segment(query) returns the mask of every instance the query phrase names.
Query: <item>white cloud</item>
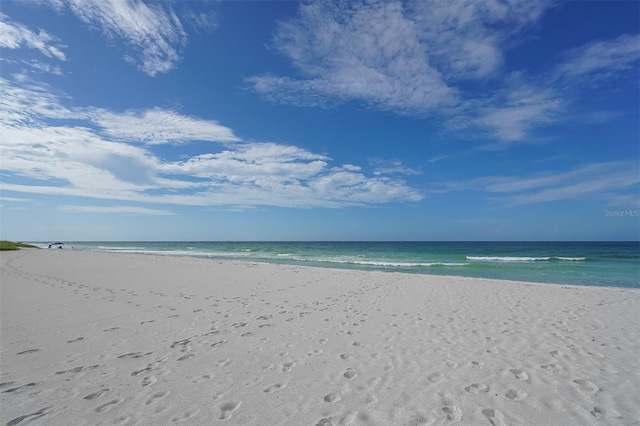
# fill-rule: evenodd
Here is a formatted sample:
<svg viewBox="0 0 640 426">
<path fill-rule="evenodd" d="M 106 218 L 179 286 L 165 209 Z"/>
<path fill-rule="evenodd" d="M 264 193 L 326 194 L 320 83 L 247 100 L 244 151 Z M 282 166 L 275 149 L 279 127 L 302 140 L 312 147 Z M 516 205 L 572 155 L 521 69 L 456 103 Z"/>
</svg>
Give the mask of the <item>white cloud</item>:
<svg viewBox="0 0 640 426">
<path fill-rule="evenodd" d="M 546 9 L 553 6 L 551 2 L 510 1 L 486 0 L 482 1 L 423 1 L 395 2 L 381 1 L 340 3 L 332 2 L 316 2 L 301 5 L 297 18 L 280 24 L 274 43 L 276 49 L 286 56 L 300 73 L 300 78 L 267 74 L 246 79 L 252 89 L 272 100 L 299 105 L 326 106 L 338 102 L 358 100 L 378 109 L 413 115 L 441 114 L 443 110 L 465 101 L 465 93 L 455 84 L 465 80 L 487 79 L 500 70 L 503 62 L 503 45 L 514 36 L 540 19 Z"/>
<path fill-rule="evenodd" d="M 462 0 L 460 1 L 416 1 L 407 3 L 408 14 L 420 29 L 425 46 L 436 65 L 448 80 L 452 80 L 486 78 L 499 69 L 503 62 L 503 45 L 507 42 L 513 42 L 515 36 L 537 22 L 548 8 L 554 7 L 554 2 L 534 2 L 523 0 L 508 1 L 490 0 L 482 1 Z"/>
<path fill-rule="evenodd" d="M 18 49 L 24 47 L 37 50 L 47 57 L 65 61 L 66 57 L 63 50 L 66 46 L 60 44 L 58 39 L 40 28 L 37 33 L 19 23 L 11 22 L 7 15 L 0 13 L 0 47 L 7 49 Z"/>
<path fill-rule="evenodd" d="M 233 150 L 229 150 L 214 154 L 207 154 L 195 156 L 184 162 L 166 165 L 163 170 L 204 178 L 224 179 L 234 182 L 258 181 L 265 178 L 272 179 L 280 179 L 284 182 L 291 182 L 311 177 L 323 171 L 326 167 L 328 158 L 296 147 L 281 145 L 273 143 L 252 143 L 242 145 Z"/>
<path fill-rule="evenodd" d="M 182 115 L 174 111 L 157 108 L 141 111 L 129 111 L 122 113 L 117 113 L 97 108 L 90 113 L 92 121 L 101 127 L 107 135 L 115 139 L 130 140 L 136 140 L 150 145 L 187 142 L 193 140 L 223 142 L 235 142 L 240 140 L 232 130 L 211 120 L 204 120 Z"/>
<path fill-rule="evenodd" d="M 438 106 L 450 104 L 455 100 L 455 92 L 446 85 L 439 71 L 430 65 L 427 52 L 422 44 L 415 24 L 404 16 L 400 3 L 373 3 L 365 5 L 355 4 L 343 8 L 324 2 L 300 5 L 300 17 L 295 21 L 281 24 L 275 43 L 278 50 L 288 57 L 306 78 L 298 79 L 266 75 L 253 77 L 247 80 L 254 90 L 280 101 L 317 105 L 327 98 L 333 101 L 361 100 L 383 110 L 392 110 L 404 113 L 422 113 Z"/>
<path fill-rule="evenodd" d="M 136 112 L 119 113 L 94 107 L 69 109 L 64 106 L 64 96 L 51 94 L 46 87 L 23 79 L 21 86 L 0 78 L 0 87 L 5 88 L 0 94 L 0 130 L 3 135 L 3 153 L 0 166 L 4 172 L 3 191 L 55 195 L 69 195 L 96 199 L 181 205 L 246 207 L 259 206 L 304 207 L 335 207 L 421 200 L 422 195 L 401 180 L 382 175 L 368 176 L 357 166 L 330 167 L 330 157 L 297 147 L 270 142 L 243 142 L 234 137 L 232 131 L 213 122 L 158 109 Z M 140 142 L 183 142 L 204 139 L 215 141 L 235 141 L 221 151 L 189 155 L 180 161 L 163 158 L 151 149 L 157 146 L 151 143 L 140 146 Z"/>
<path fill-rule="evenodd" d="M 13 78 L 20 81 L 21 85 L 16 85 L 5 79 L 0 77 L 0 123 L 11 126 L 28 125 L 38 126 L 42 119 L 61 119 L 70 118 L 74 115 L 70 110 L 63 106 L 59 97 L 52 93 L 50 87 L 42 84 L 32 84 L 28 77 L 22 75 L 18 75 Z"/>
<path fill-rule="evenodd" d="M 142 207 L 126 206 L 83 206 L 63 205 L 58 207 L 58 210 L 77 213 L 124 214 L 158 215 L 175 215 L 175 213 L 165 210 L 151 209 Z"/>
<path fill-rule="evenodd" d="M 67 5 L 74 14 L 91 28 L 100 31 L 112 39 L 122 40 L 134 50 L 135 55 L 124 56 L 137 65 L 140 70 L 151 76 L 171 71 L 180 59 L 179 49 L 186 45 L 187 37 L 180 21 L 169 4 L 163 3 L 157 3 L 147 4 L 139 0 L 67 0 Z"/>
</svg>

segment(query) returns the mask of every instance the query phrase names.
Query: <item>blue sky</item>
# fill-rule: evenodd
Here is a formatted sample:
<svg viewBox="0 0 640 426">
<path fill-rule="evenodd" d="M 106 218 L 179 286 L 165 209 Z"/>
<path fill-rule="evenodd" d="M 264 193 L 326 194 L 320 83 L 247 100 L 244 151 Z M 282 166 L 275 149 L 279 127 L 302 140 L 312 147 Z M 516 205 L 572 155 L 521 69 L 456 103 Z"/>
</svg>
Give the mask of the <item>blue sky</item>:
<svg viewBox="0 0 640 426">
<path fill-rule="evenodd" d="M 4 1 L 0 17 L 0 179 L 0 230 L 2 239 L 27 241 L 72 240 L 638 240 L 639 236 L 640 141 L 639 118 L 640 2 L 632 1 L 369 1 L 365 2 L 64 0 Z"/>
</svg>

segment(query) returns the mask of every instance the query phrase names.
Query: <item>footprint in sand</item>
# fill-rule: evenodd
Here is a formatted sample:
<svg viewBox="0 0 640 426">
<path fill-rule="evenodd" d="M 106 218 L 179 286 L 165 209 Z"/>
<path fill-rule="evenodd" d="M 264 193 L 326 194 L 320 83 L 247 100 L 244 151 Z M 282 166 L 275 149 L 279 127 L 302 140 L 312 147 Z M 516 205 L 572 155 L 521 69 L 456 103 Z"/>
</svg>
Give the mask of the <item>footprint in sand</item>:
<svg viewBox="0 0 640 426">
<path fill-rule="evenodd" d="M 31 353 L 37 352 L 40 350 L 38 349 L 30 349 L 28 350 L 27 350 L 16 353 L 16 355 L 30 354 Z"/>
<path fill-rule="evenodd" d="M 9 389 L 2 392 L 3 393 L 18 393 L 27 388 L 39 385 L 39 383 L 29 383 L 24 385 L 12 388 Z"/>
<path fill-rule="evenodd" d="M 232 360 L 227 358 L 228 359 L 223 359 L 218 361 L 217 364 L 218 367 L 225 367 L 231 364 L 232 362 Z"/>
<path fill-rule="evenodd" d="M 296 365 L 295 362 L 287 362 L 282 364 L 281 369 L 282 372 L 290 372 L 295 365 Z"/>
<path fill-rule="evenodd" d="M 236 410 L 241 406 L 241 402 L 228 402 L 230 403 L 225 403 L 220 406 L 220 412 L 221 410 L 219 417 L 220 420 L 225 420 L 229 419 Z"/>
<path fill-rule="evenodd" d="M 168 396 L 170 393 L 169 391 L 161 391 L 163 392 L 158 392 L 152 395 L 145 403 L 147 405 L 152 405 L 159 401 L 159 400 L 164 398 Z"/>
<path fill-rule="evenodd" d="M 343 375 L 346 378 L 350 380 L 351 380 L 356 377 L 357 374 L 355 370 L 356 369 L 348 368 Z"/>
<path fill-rule="evenodd" d="M 133 377 L 137 376 L 144 373 L 152 371 L 152 367 L 147 367 L 140 370 L 137 370 L 131 373 L 130 375 Z"/>
<path fill-rule="evenodd" d="M 263 392 L 266 393 L 272 393 L 278 390 L 285 388 L 288 385 L 284 384 L 279 383 L 275 384 L 263 389 Z"/>
<path fill-rule="evenodd" d="M 196 356 L 196 354 L 194 353 L 189 353 L 185 355 L 184 355 L 177 359 L 177 361 L 185 361 L 190 359 Z"/>
<path fill-rule="evenodd" d="M 454 423 L 458 422 L 462 420 L 462 413 L 460 408 L 456 406 L 446 406 L 442 408 L 442 410 L 445 414 L 447 418 L 450 422 Z"/>
<path fill-rule="evenodd" d="M 124 401 L 122 398 L 116 398 L 106 403 L 101 405 L 94 410 L 99 413 L 100 413 L 109 411 L 112 407 Z"/>
<path fill-rule="evenodd" d="M 500 411 L 493 409 L 483 409 L 482 412 L 493 426 L 506 426 L 506 424 L 504 420 L 504 416 Z"/>
<path fill-rule="evenodd" d="M 99 367 L 99 365 L 93 365 L 91 366 L 80 366 L 67 370 L 59 371 L 54 374 L 58 375 L 70 373 L 80 373 L 84 371 L 94 369 Z"/>
<path fill-rule="evenodd" d="M 444 375 L 442 373 L 438 372 L 435 372 L 428 375 L 427 374 L 427 379 L 432 383 L 436 383 L 443 382 L 445 379 Z"/>
<path fill-rule="evenodd" d="M 177 416 L 172 418 L 171 421 L 175 423 L 178 423 L 186 421 L 196 416 L 200 411 L 199 409 L 192 409 L 194 410 L 189 410 L 184 412 L 181 416 Z"/>
<path fill-rule="evenodd" d="M 541 365 L 540 367 L 545 370 L 553 372 L 557 372 L 563 369 L 563 367 L 562 366 L 558 364 L 553 363 L 551 364 Z"/>
<path fill-rule="evenodd" d="M 440 396 L 442 404 L 445 406 L 452 406 L 456 405 L 455 400 L 453 396 L 450 392 L 446 391 L 442 391 L 437 394 Z"/>
<path fill-rule="evenodd" d="M 83 399 L 88 400 L 92 400 L 98 398 L 110 390 L 107 388 L 105 388 L 90 394 L 84 397 Z"/>
<path fill-rule="evenodd" d="M 527 393 L 520 389 L 510 389 L 506 392 L 505 397 L 507 398 L 514 401 L 521 401 L 527 397 L 528 395 Z"/>
<path fill-rule="evenodd" d="M 607 419 L 620 418 L 621 416 L 619 412 L 610 408 L 600 407 L 596 406 L 590 413 L 595 417 L 599 419 Z"/>
<path fill-rule="evenodd" d="M 483 384 L 479 383 L 474 383 L 469 386 L 465 387 L 465 390 L 470 393 L 476 394 L 489 392 L 490 388 L 487 386 Z"/>
<path fill-rule="evenodd" d="M 561 351 L 557 350 L 552 350 L 554 351 L 550 351 L 550 355 L 554 358 L 557 359 L 564 358 L 565 356 Z"/>
<path fill-rule="evenodd" d="M 142 354 L 141 352 L 132 352 L 134 353 L 129 353 L 117 356 L 118 359 L 129 358 L 134 359 L 141 358 L 142 356 L 151 354 L 151 352 L 146 354 Z"/>
<path fill-rule="evenodd" d="M 529 375 L 525 371 L 517 369 L 511 369 L 510 372 L 519 380 L 526 381 L 529 379 Z"/>
<path fill-rule="evenodd" d="M 462 420 L 462 412 L 456 403 L 454 396 L 448 391 L 443 391 L 438 394 L 441 398 L 441 401 L 443 405 L 442 410 L 445 414 L 448 420 L 454 423 L 458 422 Z"/>
<path fill-rule="evenodd" d="M 10 421 L 5 425 L 9 426 L 13 426 L 18 424 L 24 421 L 25 420 L 29 419 L 29 423 L 30 422 L 46 415 L 53 407 L 45 407 L 33 413 L 21 416 L 14 419 Z"/>
<path fill-rule="evenodd" d="M 584 379 L 578 379 L 573 381 L 578 385 L 579 390 L 583 392 L 590 393 L 595 393 L 599 391 L 600 389 L 598 386 L 588 380 Z"/>
<path fill-rule="evenodd" d="M 196 384 L 206 382 L 213 379 L 214 378 L 214 374 L 208 374 L 197 377 L 191 382 Z"/>
<path fill-rule="evenodd" d="M 324 396 L 324 398 L 323 398 L 325 402 L 333 402 L 338 401 L 341 399 L 341 395 L 337 392 L 332 392 Z"/>
<path fill-rule="evenodd" d="M 144 377 L 141 381 L 141 385 L 144 387 L 147 387 L 156 383 L 158 380 L 155 376 L 151 375 L 153 376 Z"/>
</svg>

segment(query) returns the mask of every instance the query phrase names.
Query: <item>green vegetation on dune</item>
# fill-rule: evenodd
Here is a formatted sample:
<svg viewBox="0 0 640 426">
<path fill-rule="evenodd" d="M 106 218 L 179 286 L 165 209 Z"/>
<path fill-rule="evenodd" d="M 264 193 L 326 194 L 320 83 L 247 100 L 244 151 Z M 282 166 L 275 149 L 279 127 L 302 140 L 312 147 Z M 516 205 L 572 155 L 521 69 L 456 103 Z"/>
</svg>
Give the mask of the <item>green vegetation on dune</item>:
<svg viewBox="0 0 640 426">
<path fill-rule="evenodd" d="M 2 240 L 0 242 L 0 250 L 18 250 L 21 248 L 36 248 L 38 247 L 32 245 L 19 242 L 13 242 Z"/>
</svg>

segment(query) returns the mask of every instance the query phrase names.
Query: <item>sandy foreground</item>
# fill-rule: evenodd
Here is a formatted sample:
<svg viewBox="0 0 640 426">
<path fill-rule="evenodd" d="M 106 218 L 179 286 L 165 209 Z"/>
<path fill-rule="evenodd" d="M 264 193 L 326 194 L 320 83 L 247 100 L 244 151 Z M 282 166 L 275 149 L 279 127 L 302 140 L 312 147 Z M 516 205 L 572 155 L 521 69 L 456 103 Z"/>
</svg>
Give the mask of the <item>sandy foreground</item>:
<svg viewBox="0 0 640 426">
<path fill-rule="evenodd" d="M 183 424 L 188 425 L 238 424 L 243 425 L 526 425 L 640 425 L 640 290 L 582 287 L 463 278 L 296 267 L 159 256 L 29 249 L 1 253 L 0 418 L 3 425 Z"/>
</svg>

